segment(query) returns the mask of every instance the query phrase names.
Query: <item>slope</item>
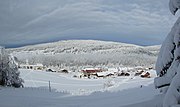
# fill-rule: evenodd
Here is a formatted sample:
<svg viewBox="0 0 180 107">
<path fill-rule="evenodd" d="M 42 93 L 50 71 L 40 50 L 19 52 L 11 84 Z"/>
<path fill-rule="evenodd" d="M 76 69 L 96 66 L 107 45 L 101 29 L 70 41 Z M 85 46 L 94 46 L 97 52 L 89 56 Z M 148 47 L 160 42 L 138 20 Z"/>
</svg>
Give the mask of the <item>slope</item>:
<svg viewBox="0 0 180 107">
<path fill-rule="evenodd" d="M 159 50 L 160 46 L 143 47 L 130 44 L 121 43 L 115 42 L 100 41 L 92 40 L 68 40 L 66 41 L 62 41 L 51 43 L 42 44 L 29 46 L 18 48 L 8 49 L 8 51 L 18 58 L 21 62 L 25 62 L 27 58 L 28 59 L 30 63 L 42 63 L 45 65 L 53 65 L 62 64 L 72 66 L 90 65 L 94 66 L 101 65 L 112 65 L 139 66 L 153 66 L 156 60 Z"/>
</svg>

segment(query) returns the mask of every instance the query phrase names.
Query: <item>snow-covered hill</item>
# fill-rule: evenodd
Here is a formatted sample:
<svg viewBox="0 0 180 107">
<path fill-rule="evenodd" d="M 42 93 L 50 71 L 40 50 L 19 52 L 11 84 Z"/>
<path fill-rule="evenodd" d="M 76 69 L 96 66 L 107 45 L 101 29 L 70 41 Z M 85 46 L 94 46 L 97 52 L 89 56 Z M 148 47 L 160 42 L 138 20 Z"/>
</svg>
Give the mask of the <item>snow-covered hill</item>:
<svg viewBox="0 0 180 107">
<path fill-rule="evenodd" d="M 160 46 L 155 46 L 145 47 L 122 43 L 92 40 L 68 40 L 66 41 L 60 41 L 58 42 L 41 44 L 37 45 L 27 46 L 19 48 L 8 49 L 8 51 L 18 58 L 21 62 L 25 62 L 27 58 L 28 59 L 30 63 L 42 63 L 45 65 L 52 65 L 63 64 L 72 66 L 83 65 L 114 65 L 136 66 L 150 66 L 154 64 L 155 63 Z"/>
</svg>

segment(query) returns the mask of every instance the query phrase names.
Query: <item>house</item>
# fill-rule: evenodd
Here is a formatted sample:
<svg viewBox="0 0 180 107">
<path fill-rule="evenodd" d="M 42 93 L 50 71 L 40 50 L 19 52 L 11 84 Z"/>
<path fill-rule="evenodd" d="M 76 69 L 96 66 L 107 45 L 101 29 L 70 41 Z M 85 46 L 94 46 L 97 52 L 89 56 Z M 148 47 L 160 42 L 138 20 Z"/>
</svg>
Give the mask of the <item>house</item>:
<svg viewBox="0 0 180 107">
<path fill-rule="evenodd" d="M 149 72 L 145 72 L 147 73 L 142 73 L 141 76 L 143 78 L 150 78 L 151 77 Z"/>
<path fill-rule="evenodd" d="M 88 68 L 84 69 L 81 71 L 84 77 L 88 77 L 88 78 L 92 75 L 97 75 L 98 72 L 102 72 L 102 69 L 94 68 Z"/>
<path fill-rule="evenodd" d="M 152 67 L 147 68 L 150 70 L 155 69 Z"/>
<path fill-rule="evenodd" d="M 57 71 L 60 73 L 69 73 L 68 70 L 64 69 L 59 70 L 61 71 Z"/>
<path fill-rule="evenodd" d="M 134 76 L 139 76 L 145 71 L 143 70 L 137 70 L 137 71 Z"/>
<path fill-rule="evenodd" d="M 130 76 L 130 74 L 129 73 L 125 73 L 124 77 L 125 76 Z"/>
<path fill-rule="evenodd" d="M 118 76 L 130 76 L 130 73 L 124 72 L 120 72 L 122 73 L 118 73 Z"/>
<path fill-rule="evenodd" d="M 49 68 L 45 71 L 48 72 L 56 72 L 56 70 Z"/>
<path fill-rule="evenodd" d="M 97 72 L 97 77 L 104 77 L 102 78 L 114 76 L 115 73 L 111 71 L 105 71 L 103 72 Z"/>
</svg>

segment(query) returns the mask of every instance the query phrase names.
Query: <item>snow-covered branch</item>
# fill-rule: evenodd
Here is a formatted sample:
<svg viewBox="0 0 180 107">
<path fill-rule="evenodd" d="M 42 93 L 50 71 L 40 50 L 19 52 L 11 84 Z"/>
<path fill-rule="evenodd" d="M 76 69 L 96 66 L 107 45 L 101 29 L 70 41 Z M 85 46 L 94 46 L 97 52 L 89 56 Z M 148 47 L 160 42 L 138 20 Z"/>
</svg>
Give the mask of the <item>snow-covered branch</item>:
<svg viewBox="0 0 180 107">
<path fill-rule="evenodd" d="M 169 107 L 180 106 L 179 103 L 180 105 L 180 17 L 176 22 L 162 45 L 158 58 L 156 65 L 156 69 L 158 77 L 154 79 L 155 86 L 156 88 L 160 88 L 161 90 L 165 95 L 165 97 L 163 103 L 163 107 Z M 177 12 L 180 7 L 180 0 L 170 0 L 169 4 L 169 8 L 173 15 Z"/>
</svg>

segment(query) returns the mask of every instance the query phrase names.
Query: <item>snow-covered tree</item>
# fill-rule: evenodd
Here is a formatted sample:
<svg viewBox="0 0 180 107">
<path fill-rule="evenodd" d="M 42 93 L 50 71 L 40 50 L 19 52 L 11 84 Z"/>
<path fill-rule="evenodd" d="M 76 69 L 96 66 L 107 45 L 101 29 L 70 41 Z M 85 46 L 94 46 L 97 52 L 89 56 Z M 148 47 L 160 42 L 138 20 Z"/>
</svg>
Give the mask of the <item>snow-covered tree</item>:
<svg viewBox="0 0 180 107">
<path fill-rule="evenodd" d="M 19 87 L 23 86 L 23 81 L 19 76 L 20 72 L 18 71 L 18 67 L 16 62 L 15 61 L 14 57 L 10 55 L 8 55 L 3 47 L 0 47 L 0 84 L 4 86 L 8 86 Z"/>
<path fill-rule="evenodd" d="M 180 65 L 180 18 L 179 18 L 174 25 L 171 30 L 171 31 L 166 38 L 162 45 L 157 61 L 156 65 L 156 69 L 158 77 L 156 78 L 155 79 L 155 87 L 160 89 L 163 94 L 165 94 L 165 97 L 163 103 L 163 107 L 171 107 L 180 106 L 180 67 L 179 63 Z M 178 10 L 180 7 L 180 0 L 170 0 L 169 4 L 169 8 L 172 14 L 175 15 L 175 14 Z"/>
</svg>

